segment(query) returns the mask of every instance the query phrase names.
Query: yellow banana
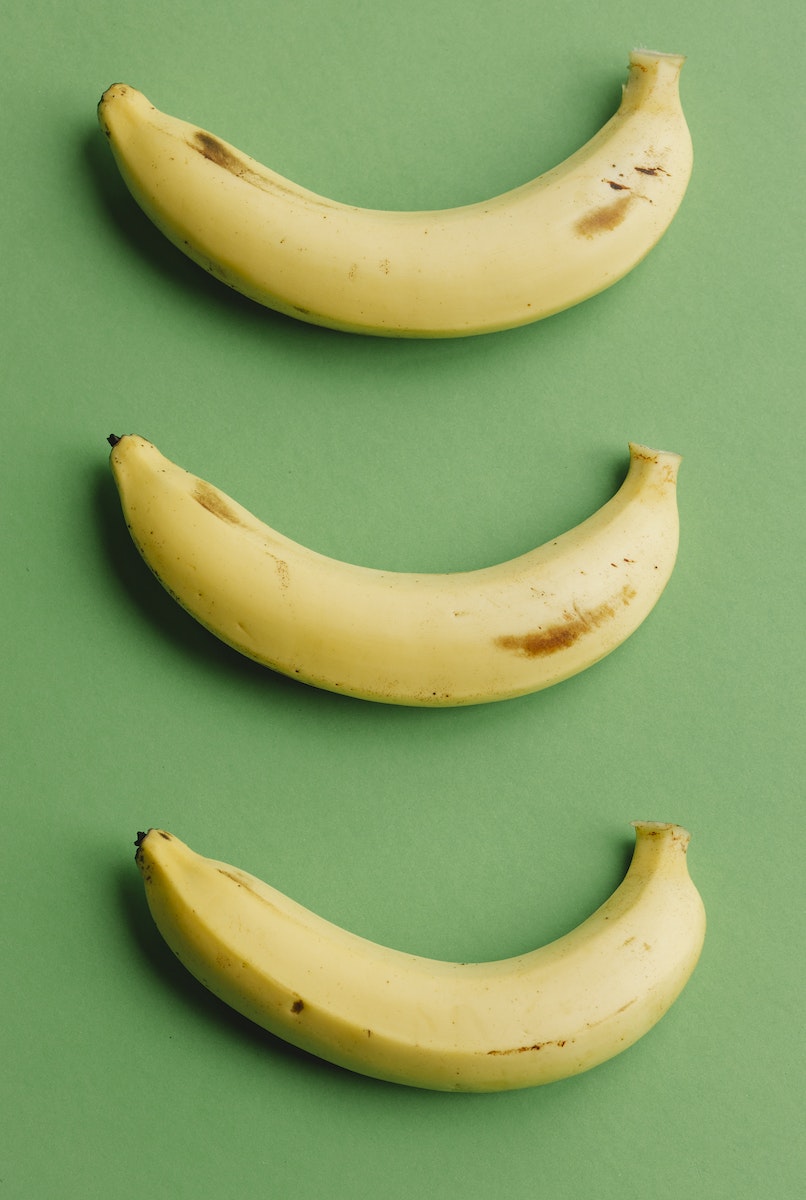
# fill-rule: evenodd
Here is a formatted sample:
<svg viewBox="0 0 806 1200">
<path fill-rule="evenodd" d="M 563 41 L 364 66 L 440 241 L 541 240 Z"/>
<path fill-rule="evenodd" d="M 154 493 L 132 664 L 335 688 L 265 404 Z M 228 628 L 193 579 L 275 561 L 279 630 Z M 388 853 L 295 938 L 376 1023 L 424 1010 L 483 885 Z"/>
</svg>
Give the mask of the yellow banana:
<svg viewBox="0 0 806 1200">
<path fill-rule="evenodd" d="M 200 856 L 167 831 L 152 829 L 137 836 L 137 856 L 151 913 L 163 938 L 191 974 L 231 1007 L 274 1034 L 326 1060 L 359 1073 L 420 1088 L 461 1091 L 492 1091 L 540 1085 L 587 1070 L 632 1045 L 664 1015 L 689 979 L 699 957 L 705 933 L 705 909 L 687 870 L 688 832 L 674 824 L 637 821 L 634 856 L 622 884 L 596 912 L 570 933 L 539 949 L 509 959 L 481 964 L 437 961 L 382 947 L 329 923 L 260 880 L 232 866 Z"/>
<path fill-rule="evenodd" d="M 529 323 L 569 307 L 615 283 L 643 258 L 667 229 L 685 193 L 692 167 L 692 144 L 678 94 L 683 56 L 637 49 L 630 54 L 629 76 L 618 111 L 586 145 L 540 177 L 491 199 L 442 211 L 377 211 L 344 204 L 298 186 L 207 131 L 159 111 L 138 90 L 122 82 L 109 87 L 99 103 L 99 118 L 127 187 L 146 214 L 177 247 L 225 283 L 262 304 L 307 322 L 360 333 L 407 337 L 441 337 L 477 334 Z"/>
<path fill-rule="evenodd" d="M 671 575 L 678 547 L 677 475 L 680 456 L 631 443 L 629 468 L 621 488 L 605 505 L 576 528 L 519 557 L 485 569 L 442 574 L 392 572 L 340 562 L 302 546 L 267 526 L 222 491 L 169 461 L 145 438 L 128 435 L 112 438 L 111 464 L 129 531 L 144 560 L 174 598 L 216 636 L 250 658 L 310 685 L 370 700 L 421 706 L 465 705 L 519 696 L 555 684 L 597 662 L 624 641 L 653 609 Z"/>
</svg>

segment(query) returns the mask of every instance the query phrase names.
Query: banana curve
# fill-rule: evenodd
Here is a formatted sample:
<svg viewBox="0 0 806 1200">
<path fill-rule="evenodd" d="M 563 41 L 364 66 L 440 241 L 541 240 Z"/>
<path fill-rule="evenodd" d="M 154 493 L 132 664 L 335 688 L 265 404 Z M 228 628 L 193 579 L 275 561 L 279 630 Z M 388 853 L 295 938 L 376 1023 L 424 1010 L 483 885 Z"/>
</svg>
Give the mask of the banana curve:
<svg viewBox="0 0 806 1200">
<path fill-rule="evenodd" d="M 441 962 L 383 947 L 333 925 L 248 873 L 199 855 L 166 831 L 153 829 L 139 835 L 137 856 L 151 913 L 162 936 L 186 968 L 221 1000 L 272 1033 L 341 1067 L 397 1083 L 439 1090 L 488 1091 L 535 1086 L 588 1070 L 630 1046 L 658 1022 L 681 992 L 699 959 L 705 932 L 705 912 L 687 867 L 688 832 L 673 824 L 638 820 L 634 856 L 622 883 L 597 911 L 570 933 L 528 954 L 490 963 Z"/>
<path fill-rule="evenodd" d="M 307 322 L 351 332 L 394 337 L 456 337 L 491 332 L 533 322 L 571 306 L 612 285 L 640 262 L 667 229 L 684 195 L 692 169 L 691 139 L 678 94 L 683 56 L 636 49 L 630 56 L 629 76 L 618 111 L 592 139 L 561 164 L 532 181 L 485 201 L 439 211 L 407 212 L 370 210 L 328 199 L 290 181 L 206 130 L 157 110 L 138 90 L 125 83 L 109 87 L 99 103 L 99 120 L 120 171 L 135 200 L 160 230 L 184 253 L 228 285 L 264 305 Z"/>
<path fill-rule="evenodd" d="M 600 661 L 636 630 L 660 598 L 676 561 L 679 533 L 676 487 L 680 456 L 631 443 L 629 467 L 622 486 L 606 504 L 579 526 L 511 561 L 480 570 L 440 574 L 393 572 L 341 562 L 302 546 L 268 526 L 226 494 L 171 462 L 143 437 L 115 437 L 110 459 L 127 526 L 145 562 L 172 596 L 205 627 L 235 649 L 267 667 L 314 686 L 368 700 L 416 706 L 455 706 L 512 698 L 553 685 Z"/>
</svg>

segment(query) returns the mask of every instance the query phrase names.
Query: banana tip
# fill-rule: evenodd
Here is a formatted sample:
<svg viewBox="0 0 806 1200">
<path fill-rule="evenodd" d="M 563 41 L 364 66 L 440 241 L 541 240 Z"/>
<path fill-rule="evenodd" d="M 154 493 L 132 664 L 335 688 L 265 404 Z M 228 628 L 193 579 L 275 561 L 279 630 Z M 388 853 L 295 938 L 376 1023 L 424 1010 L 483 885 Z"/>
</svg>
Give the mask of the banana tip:
<svg viewBox="0 0 806 1200">
<path fill-rule="evenodd" d="M 683 849 L 686 849 L 691 839 L 690 831 L 676 823 L 645 820 L 636 820 L 631 823 L 636 832 L 636 836 L 641 836 L 645 838 L 666 838 L 673 842 L 681 843 Z"/>
</svg>

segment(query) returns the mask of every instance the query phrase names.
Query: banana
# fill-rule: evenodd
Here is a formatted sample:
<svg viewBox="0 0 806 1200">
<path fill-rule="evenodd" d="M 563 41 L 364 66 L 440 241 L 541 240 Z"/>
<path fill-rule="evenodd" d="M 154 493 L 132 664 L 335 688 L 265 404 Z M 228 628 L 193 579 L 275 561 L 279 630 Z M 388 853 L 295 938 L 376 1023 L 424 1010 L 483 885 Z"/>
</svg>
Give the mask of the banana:
<svg viewBox="0 0 806 1200">
<path fill-rule="evenodd" d="M 122 83 L 111 85 L 99 102 L 99 120 L 128 189 L 146 214 L 177 247 L 226 284 L 270 308 L 311 323 L 364 334 L 407 337 L 446 337 L 478 334 L 522 325 L 561 311 L 610 286 L 637 265 L 666 231 L 683 197 L 692 169 L 692 143 L 678 95 L 683 56 L 637 49 L 630 56 L 629 74 L 619 109 L 588 143 L 548 173 L 491 199 L 442 211 L 379 211 L 343 204 L 298 186 L 207 131 L 159 111 L 137 89 Z"/>
<path fill-rule="evenodd" d="M 436 961 L 377 945 L 321 918 L 262 881 L 230 865 L 200 856 L 171 834 L 157 828 L 138 834 L 136 860 L 141 870 L 150 911 L 164 940 L 192 975 L 229 1006 L 284 1040 L 344 1068 L 395 1083 L 446 1091 L 499 1091 L 543 1084 L 585 1071 L 626 1049 L 657 1023 L 680 993 L 699 959 L 705 931 L 704 907 L 687 868 L 688 832 L 675 824 L 637 821 L 635 851 L 625 878 L 609 899 L 576 929 L 542 948 L 505 960 L 479 964 Z"/>
<path fill-rule="evenodd" d="M 576 528 L 513 560 L 480 570 L 441 574 L 393 572 L 345 563 L 308 549 L 270 528 L 223 492 L 171 462 L 142 436 L 113 437 L 110 460 L 129 531 L 142 557 L 170 594 L 209 631 L 251 659 L 305 683 L 368 700 L 419 706 L 457 706 L 511 698 L 554 685 L 600 660 L 633 633 L 657 602 L 672 572 L 678 545 L 676 482 L 680 455 L 630 443 L 630 465 L 620 489 L 606 504 Z"/>
</svg>

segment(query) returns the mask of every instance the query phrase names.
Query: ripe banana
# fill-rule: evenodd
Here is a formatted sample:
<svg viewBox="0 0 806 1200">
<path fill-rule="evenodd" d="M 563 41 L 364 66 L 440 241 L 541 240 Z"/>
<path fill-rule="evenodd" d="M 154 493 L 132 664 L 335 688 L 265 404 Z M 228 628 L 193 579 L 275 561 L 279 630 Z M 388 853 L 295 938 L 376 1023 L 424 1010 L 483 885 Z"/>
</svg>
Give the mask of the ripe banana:
<svg viewBox="0 0 806 1200">
<path fill-rule="evenodd" d="M 144 560 L 173 597 L 211 632 L 246 656 L 307 684 L 369 700 L 420 706 L 457 706 L 516 697 L 564 680 L 606 656 L 638 627 L 659 599 L 675 563 L 678 541 L 676 486 L 679 455 L 630 444 L 630 466 L 621 488 L 601 509 L 571 531 L 515 559 L 485 569 L 447 574 L 418 574 L 386 571 L 340 562 L 302 546 L 265 525 L 229 496 L 169 461 L 145 438 L 112 436 L 111 464 L 129 531 Z"/>
<path fill-rule="evenodd" d="M 573 305 L 617 282 L 643 258 L 667 229 L 683 197 L 692 169 L 692 143 L 680 103 L 678 83 L 684 56 L 635 49 L 630 56 L 629 76 L 618 111 L 588 143 L 559 165 L 530 182 L 488 200 L 442 211 L 384 211 L 364 209 L 328 199 L 289 181 L 212 134 L 157 110 L 139 91 L 121 82 L 110 87 L 99 102 L 99 118 L 127 187 L 146 214 L 177 247 L 225 283 L 261 304 L 310 323 L 366 334 L 408 337 L 448 337 L 482 333 L 527 324 Z"/>
<path fill-rule="evenodd" d="M 663 1017 L 684 986 L 698 961 L 705 933 L 705 910 L 687 869 L 688 832 L 675 824 L 638 821 L 633 859 L 622 884 L 594 914 L 570 933 L 541 948 L 507 960 L 479 964 L 436 961 L 383 947 L 331 924 L 258 879 L 234 867 L 200 856 L 171 834 L 154 828 L 138 835 L 136 860 L 142 873 L 150 911 L 164 940 L 193 976 L 228 1005 L 277 1036 L 341 1067 L 396 1083 L 447 1091 L 495 1091 L 543 1084 L 587 1070 L 629 1047 Z"/>
</svg>

